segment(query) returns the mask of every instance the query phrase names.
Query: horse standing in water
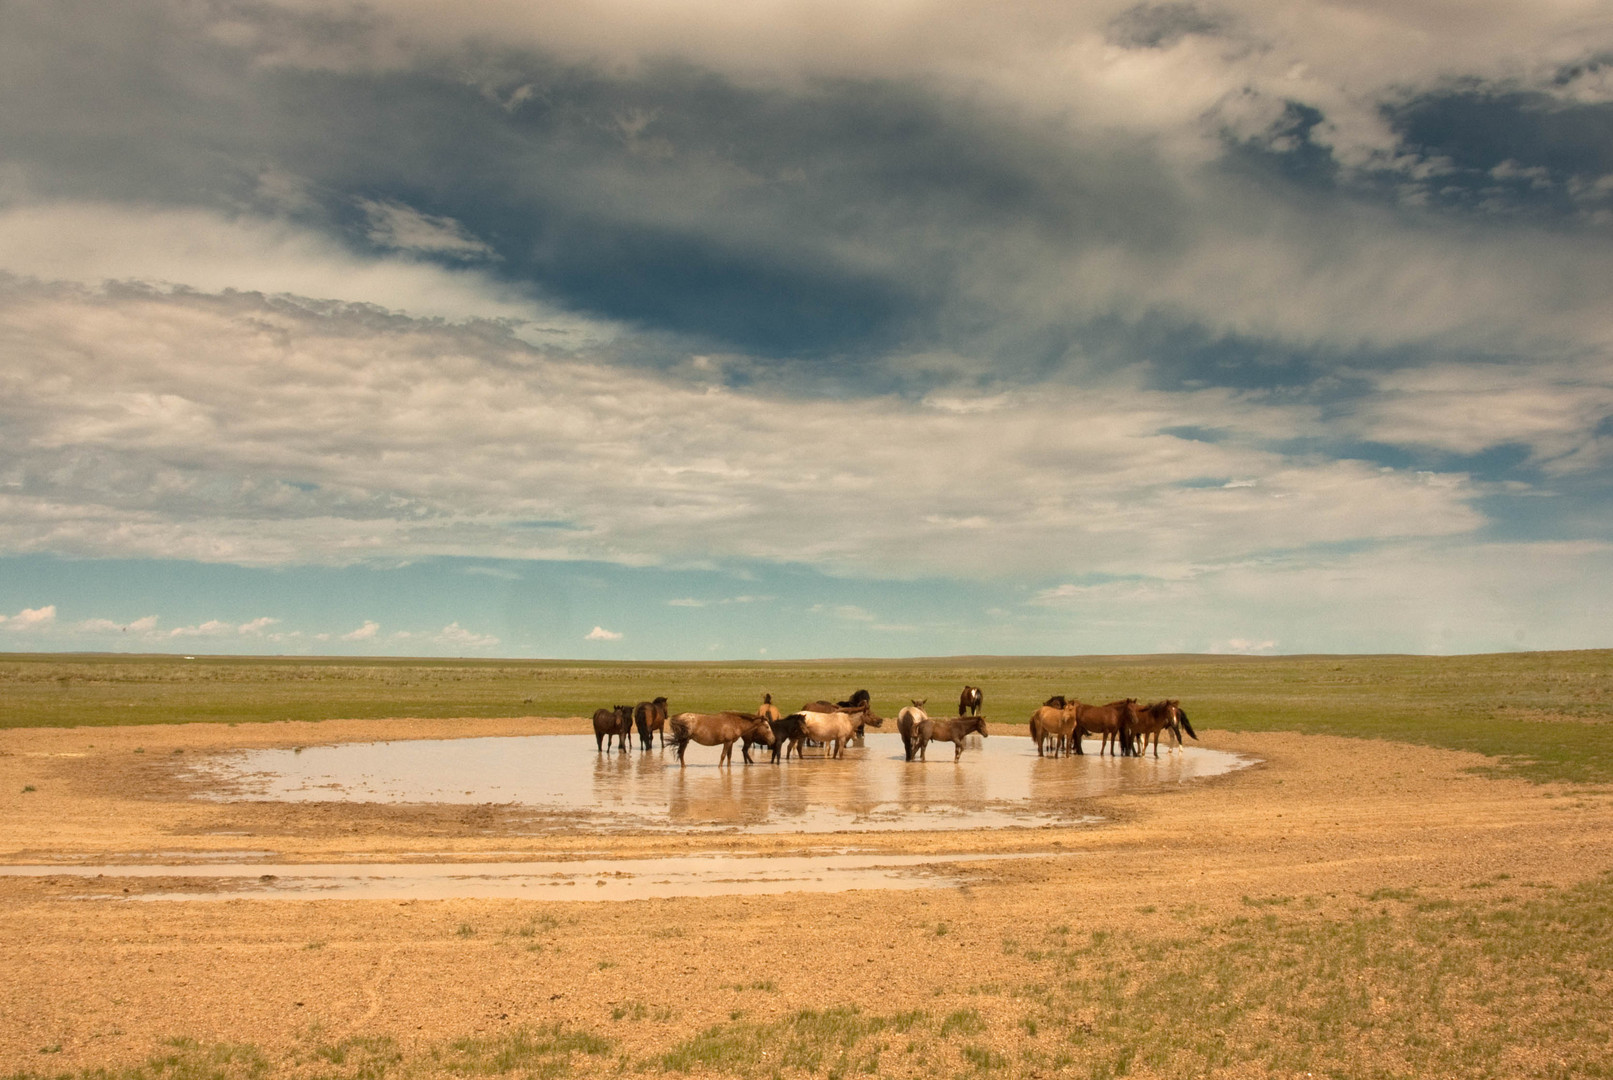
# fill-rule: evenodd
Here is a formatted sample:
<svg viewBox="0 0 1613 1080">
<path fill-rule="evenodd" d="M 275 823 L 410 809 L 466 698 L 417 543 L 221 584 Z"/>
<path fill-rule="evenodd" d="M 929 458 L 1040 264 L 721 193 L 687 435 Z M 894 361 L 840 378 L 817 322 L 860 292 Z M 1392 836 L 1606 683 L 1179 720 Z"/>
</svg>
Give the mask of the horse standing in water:
<svg viewBox="0 0 1613 1080">
<path fill-rule="evenodd" d="M 1050 700 L 1031 715 L 1029 723 L 1031 737 L 1036 744 L 1039 756 L 1051 756 L 1056 757 L 1069 752 L 1069 744 L 1076 727 L 1076 708 L 1066 704 L 1064 697 L 1060 696 Z M 1044 749 L 1050 743 L 1051 753 L 1044 755 Z"/>
<path fill-rule="evenodd" d="M 597 752 L 603 752 L 611 739 L 620 737 L 620 751 L 628 750 L 629 735 L 633 724 L 633 708 L 628 706 L 616 706 L 611 709 L 597 709 L 593 716 L 593 724 L 596 737 Z"/>
<path fill-rule="evenodd" d="M 966 684 L 960 696 L 957 716 L 962 717 L 966 715 L 978 715 L 983 705 L 983 694 L 980 688 L 971 686 Z"/>
<path fill-rule="evenodd" d="M 1099 757 L 1107 750 L 1113 756 L 1131 756 L 1131 732 L 1137 722 L 1136 699 L 1125 699 L 1100 706 L 1087 705 L 1071 701 L 1070 706 L 1074 708 L 1076 722 L 1072 737 L 1075 755 L 1085 755 L 1080 744 L 1084 734 L 1100 735 Z"/>
<path fill-rule="evenodd" d="M 661 735 L 661 745 L 664 750 L 666 741 L 665 726 L 668 715 L 667 698 L 662 695 L 650 701 L 641 702 L 633 709 L 633 717 L 644 750 L 651 750 L 653 733 L 658 731 Z"/>
<path fill-rule="evenodd" d="M 914 735 L 917 725 L 930 719 L 922 707 L 927 701 L 927 699 L 911 699 L 912 705 L 901 708 L 897 717 L 897 729 L 904 746 L 905 759 L 910 762 L 914 759 Z"/>
<path fill-rule="evenodd" d="M 984 738 L 988 735 L 983 717 L 973 716 L 945 719 L 925 719 L 914 727 L 914 748 L 920 760 L 926 760 L 927 745 L 932 741 L 949 741 L 955 744 L 955 762 L 960 759 L 967 735 L 977 732 Z"/>
<path fill-rule="evenodd" d="M 718 764 L 730 764 L 735 741 L 742 741 L 742 754 L 747 765 L 752 763 L 748 747 L 753 742 L 771 746 L 775 740 L 767 721 L 757 715 L 731 712 L 705 714 L 699 713 L 680 713 L 666 721 L 672 733 L 680 768 L 684 765 L 686 747 L 690 741 L 709 746 L 722 745 L 723 749 Z"/>
</svg>

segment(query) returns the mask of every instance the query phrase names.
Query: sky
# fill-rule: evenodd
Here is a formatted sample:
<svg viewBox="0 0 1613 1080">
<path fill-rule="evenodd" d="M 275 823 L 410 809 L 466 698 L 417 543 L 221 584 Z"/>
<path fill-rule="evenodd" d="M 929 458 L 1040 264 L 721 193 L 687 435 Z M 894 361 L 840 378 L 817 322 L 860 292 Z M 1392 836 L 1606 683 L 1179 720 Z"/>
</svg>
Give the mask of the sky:
<svg viewBox="0 0 1613 1080">
<path fill-rule="evenodd" d="M 1609 0 L 1231 0 L 1219 3 L 611 0 L 445 4 L 413 0 L 13 0 L 0 6 L 0 650 L 667 659 L 766 659 L 999 654 L 1469 652 L 1613 647 L 1613 2 Z"/>
</svg>

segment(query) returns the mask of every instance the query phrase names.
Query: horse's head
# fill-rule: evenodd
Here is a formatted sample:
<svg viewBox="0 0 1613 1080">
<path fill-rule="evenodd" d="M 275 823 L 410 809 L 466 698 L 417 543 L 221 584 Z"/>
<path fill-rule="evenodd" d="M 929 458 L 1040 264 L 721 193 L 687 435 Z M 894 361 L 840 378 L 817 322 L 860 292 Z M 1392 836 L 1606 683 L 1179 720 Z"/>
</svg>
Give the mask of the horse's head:
<svg viewBox="0 0 1613 1080">
<path fill-rule="evenodd" d="M 921 708 L 926 704 L 927 698 L 925 699 L 910 699 L 914 707 Z"/>
</svg>

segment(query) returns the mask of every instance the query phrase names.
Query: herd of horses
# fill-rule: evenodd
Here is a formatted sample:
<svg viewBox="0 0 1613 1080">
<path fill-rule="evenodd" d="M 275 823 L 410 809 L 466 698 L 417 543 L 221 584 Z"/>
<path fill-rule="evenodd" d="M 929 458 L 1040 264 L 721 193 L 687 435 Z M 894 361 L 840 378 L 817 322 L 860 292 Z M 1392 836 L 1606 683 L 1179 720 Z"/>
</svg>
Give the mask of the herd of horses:
<svg viewBox="0 0 1613 1080">
<path fill-rule="evenodd" d="M 769 747 L 773 764 L 802 754 L 805 745 L 822 746 L 827 757 L 840 758 L 847 744 L 860 743 L 867 727 L 883 727 L 885 720 L 872 712 L 869 691 L 859 690 L 843 701 L 816 700 L 785 716 L 766 694 L 756 712 L 681 713 L 669 716 L 666 697 L 596 710 L 593 720 L 597 749 L 603 754 L 615 739 L 625 753 L 635 732 L 644 751 L 651 750 L 658 734 L 662 749 L 671 740 L 681 768 L 688 745 L 723 746 L 719 764 L 730 764 L 736 742 L 746 764 L 752 764 L 751 747 Z M 1099 737 L 1099 754 L 1138 756 L 1151 744 L 1157 759 L 1160 734 L 1168 732 L 1181 747 L 1184 733 L 1196 741 L 1198 736 L 1175 698 L 1142 705 L 1134 697 L 1098 706 L 1056 694 L 1031 714 L 1030 732 L 1039 756 L 1083 755 L 1083 737 Z M 957 717 L 932 717 L 923 710 L 927 699 L 914 699 L 899 711 L 895 722 L 908 761 L 924 760 L 931 742 L 952 742 L 957 762 L 970 735 L 987 736 L 981 689 L 966 685 L 960 697 Z"/>
</svg>

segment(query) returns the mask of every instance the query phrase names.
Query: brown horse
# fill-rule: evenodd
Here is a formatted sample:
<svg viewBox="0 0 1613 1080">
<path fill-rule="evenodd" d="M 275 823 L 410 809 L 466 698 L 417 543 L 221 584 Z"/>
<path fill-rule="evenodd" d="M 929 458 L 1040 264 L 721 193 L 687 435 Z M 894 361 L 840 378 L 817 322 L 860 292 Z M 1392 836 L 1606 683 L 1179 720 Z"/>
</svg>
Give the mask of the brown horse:
<svg viewBox="0 0 1613 1080">
<path fill-rule="evenodd" d="M 928 699 L 911 699 L 912 705 L 901 708 L 897 717 L 897 728 L 904 746 L 905 759 L 911 762 L 914 758 L 914 730 L 918 724 L 929 719 L 923 708 Z"/>
<path fill-rule="evenodd" d="M 1069 744 L 1075 728 L 1076 720 L 1075 709 L 1064 704 L 1064 698 L 1058 697 L 1059 705 L 1055 706 L 1050 702 L 1038 708 L 1030 717 L 1030 733 L 1037 746 L 1039 756 L 1058 756 L 1069 751 Z M 1044 755 L 1044 745 L 1052 743 L 1050 755 Z"/>
<path fill-rule="evenodd" d="M 1099 756 L 1107 750 L 1113 755 L 1130 755 L 1131 730 L 1137 723 L 1136 699 L 1126 699 L 1099 706 L 1087 705 L 1076 702 L 1070 702 L 1075 712 L 1075 725 L 1072 737 L 1075 754 L 1082 755 L 1081 739 L 1088 733 L 1101 736 Z"/>
<path fill-rule="evenodd" d="M 1132 733 L 1140 739 L 1135 750 L 1139 756 L 1152 738 L 1153 754 L 1157 759 L 1159 735 L 1163 731 L 1169 731 L 1174 735 L 1177 747 L 1183 745 L 1182 734 L 1183 730 L 1196 741 L 1197 737 L 1176 699 L 1169 699 L 1137 708 L 1138 721 Z"/>
<path fill-rule="evenodd" d="M 958 716 L 973 715 L 978 715 L 983 704 L 983 694 L 980 688 L 971 686 L 966 684 L 960 696 L 958 710 Z"/>
<path fill-rule="evenodd" d="M 780 719 L 781 715 L 777 707 L 772 703 L 771 694 L 764 694 L 764 698 L 756 713 L 771 723 Z"/>
<path fill-rule="evenodd" d="M 966 737 L 977 731 L 983 738 L 988 735 L 984 718 L 979 716 L 942 719 L 926 719 L 915 726 L 914 733 L 915 750 L 920 760 L 926 760 L 927 745 L 932 741 L 949 741 L 955 744 L 955 762 L 960 760 Z"/>
<path fill-rule="evenodd" d="M 660 732 L 663 749 L 666 742 L 665 725 L 668 715 L 667 698 L 662 695 L 650 701 L 641 702 L 633 709 L 633 717 L 644 750 L 650 750 L 652 743 L 652 733 Z"/>
<path fill-rule="evenodd" d="M 597 752 L 602 752 L 611 738 L 620 737 L 620 749 L 624 751 L 628 749 L 628 741 L 633 722 L 633 709 L 628 706 L 616 706 L 611 709 L 600 708 L 593 714 L 593 724 L 596 737 Z"/>
<path fill-rule="evenodd" d="M 742 752 L 745 762 L 751 764 L 748 748 L 751 741 L 771 745 L 775 739 L 767 722 L 758 715 L 733 712 L 714 713 L 680 713 L 667 720 L 667 726 L 671 731 L 680 767 L 684 765 L 685 750 L 690 741 L 708 746 L 723 745 L 719 765 L 731 763 L 733 743 L 745 739 Z"/>
</svg>

